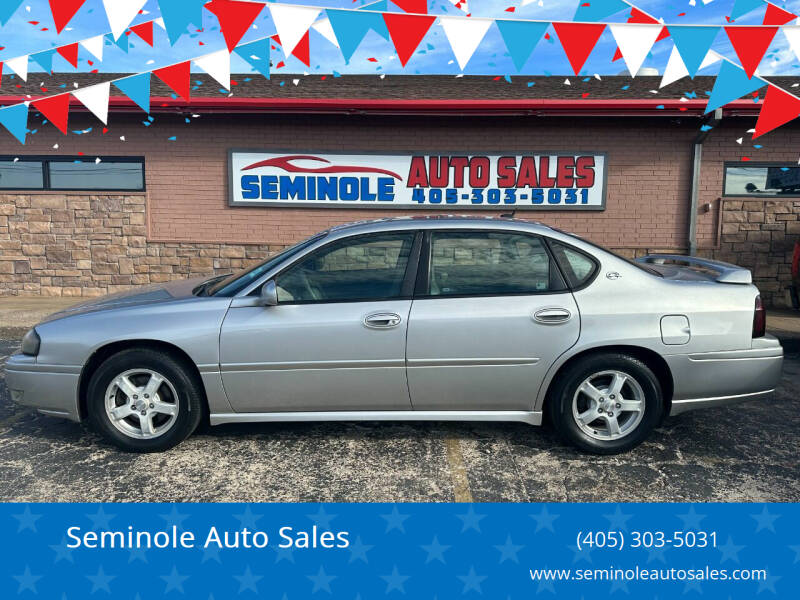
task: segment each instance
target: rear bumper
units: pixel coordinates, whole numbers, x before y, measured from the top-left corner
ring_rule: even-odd
[[[671,416],[694,409],[711,407],[748,400],[768,398],[778,385],[782,373],[783,350],[778,340],[770,335],[753,340],[753,348],[746,350],[680,355],[664,356],[673,375],[674,387]]]
[[[5,369],[6,386],[8,387],[12,401],[20,405],[34,408],[45,414],[67,418],[74,421],[80,421],[78,405],[78,389],[80,373],[80,367],[65,367],[50,365],[38,365],[35,358],[20,354],[9,356]]]

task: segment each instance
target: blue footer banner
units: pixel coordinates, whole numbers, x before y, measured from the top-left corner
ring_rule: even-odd
[[[439,599],[481,597],[496,599],[546,597],[570,598],[613,597],[649,598],[696,597],[711,598],[797,598],[800,577],[800,504],[136,504],[0,504],[1,565],[0,598],[147,598],[157,597],[289,599],[327,597],[364,600],[388,597]]]

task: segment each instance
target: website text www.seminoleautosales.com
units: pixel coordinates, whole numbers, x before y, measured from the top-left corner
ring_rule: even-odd
[[[623,582],[636,581],[702,582],[707,581],[764,581],[768,578],[766,569],[724,569],[707,566],[703,568],[642,568],[638,566],[631,568],[616,568],[612,566],[606,568],[580,569],[529,569],[530,576],[533,581],[549,581],[553,582],[564,581],[619,581]]]

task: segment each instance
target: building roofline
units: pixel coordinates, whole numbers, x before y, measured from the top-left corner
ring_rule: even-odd
[[[495,116],[606,116],[610,117],[631,116],[667,117],[682,116],[703,117],[707,103],[706,98],[688,99],[543,99],[539,98],[519,99],[391,99],[337,98],[266,98],[222,97],[218,98],[198,97],[188,101],[171,97],[151,97],[151,113],[250,114],[365,114],[388,115],[456,115]],[[729,102],[724,108],[725,116],[757,116],[763,102],[746,99]],[[126,96],[110,97],[109,110],[114,113],[141,112],[140,108]],[[8,105],[36,99],[18,96],[0,96],[0,105]],[[71,97],[70,107],[72,111],[87,112],[85,106],[76,99]]]

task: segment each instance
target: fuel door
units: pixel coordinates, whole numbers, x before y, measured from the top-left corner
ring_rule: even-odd
[[[662,342],[666,345],[682,345],[686,344],[690,341],[691,335],[690,323],[687,316],[683,315],[667,315],[662,317],[660,321]]]

